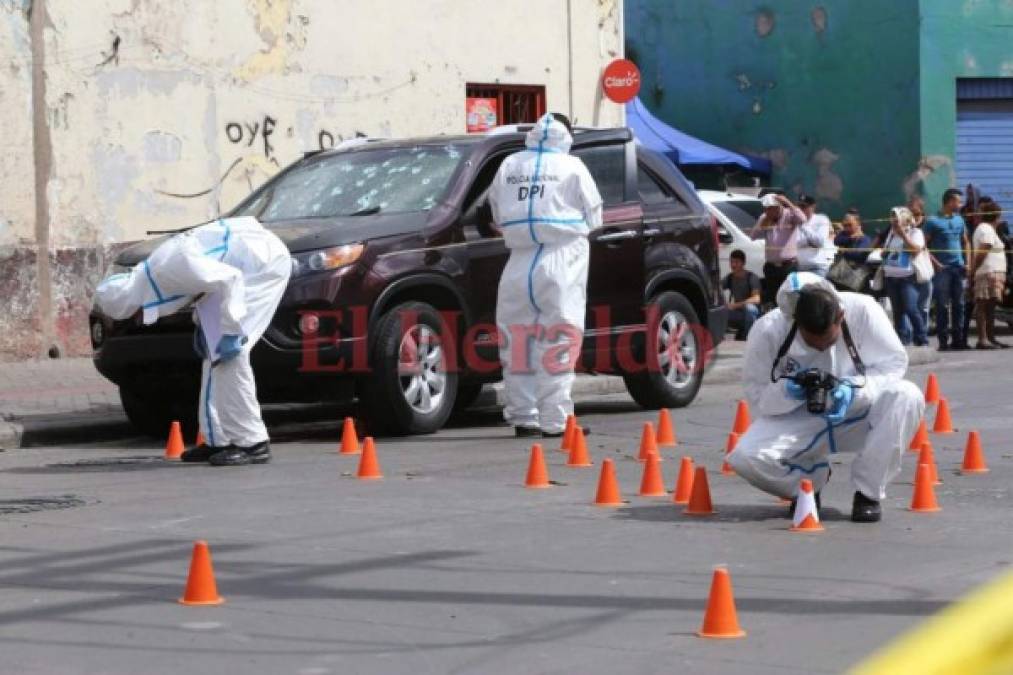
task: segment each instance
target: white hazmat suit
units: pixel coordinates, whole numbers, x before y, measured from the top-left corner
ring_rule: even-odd
[[[549,114],[542,117],[527,135],[525,150],[505,158],[493,182],[489,196],[493,217],[511,253],[498,286],[497,323],[502,341],[500,351],[506,395],[505,418],[516,427],[541,428],[542,432],[559,433],[573,409],[570,393],[584,328],[589,251],[588,232],[602,225],[602,200],[592,177],[581,160],[568,154],[573,139],[565,126]]]
[[[291,256],[284,243],[252,217],[240,217],[203,225],[173,236],[156,248],[148,258],[129,273],[110,276],[97,287],[95,300],[98,307],[112,319],[125,319],[142,309],[144,324],[153,324],[159,317],[177,312],[200,295],[194,308],[205,343],[199,413],[200,428],[208,445],[215,447],[233,446],[248,448],[268,440],[257,400],[254,376],[250,363],[250,352],[268,326],[285,290],[291,271]],[[221,360],[217,350],[223,336],[238,336],[246,339],[235,358]]]
[[[851,480],[854,490],[877,502],[884,498],[887,484],[899,473],[903,455],[925,410],[924,396],[914,384],[903,379],[909,360],[886,314],[873,298],[859,294],[835,291],[830,283],[811,273],[791,273],[777,293],[778,307],[758,320],[749,335],[744,362],[743,373],[747,399],[757,417],[728,459],[734,470],[753,485],[772,494],[786,498],[795,498],[800,478],[809,478],[818,493],[826,482],[830,472],[829,455],[836,452],[857,452],[851,467]],[[791,329],[799,289],[810,284],[817,284],[836,293],[859,357],[865,365],[866,377],[859,375],[843,337],[823,352],[810,347],[797,334],[774,375],[778,377],[816,368],[865,386],[854,389],[854,400],[840,425],[806,411],[805,402],[789,396],[783,379],[771,383],[771,368]]]

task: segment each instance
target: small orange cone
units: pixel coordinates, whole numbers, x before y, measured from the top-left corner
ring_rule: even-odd
[[[542,489],[550,487],[547,468],[544,458],[542,446],[536,442],[532,447],[525,487],[533,489]]]
[[[730,576],[726,568],[718,566],[714,569],[708,602],[702,626],[696,635],[706,638],[737,638],[745,636],[746,632],[742,630],[738,622]]]
[[[922,444],[929,441],[929,436],[924,416],[920,421],[916,432],[909,446],[909,450],[913,452],[920,452]]]
[[[942,434],[955,433],[955,429],[953,428],[947,398],[940,398],[934,425],[933,433]]]
[[[581,429],[576,428],[573,437],[573,446],[568,457],[567,466],[572,467],[591,467],[593,465],[590,459],[586,445],[586,439]]]
[[[355,429],[354,420],[350,417],[345,417],[343,425],[341,443],[339,453],[346,455],[356,455],[362,452]]]
[[[573,435],[577,426],[576,422],[577,422],[576,418],[573,414],[569,414],[566,418],[565,426],[559,450],[562,452],[571,452],[573,445]]]
[[[667,494],[663,481],[659,457],[657,453],[651,453],[646,460],[640,488],[639,496],[646,497],[653,497],[666,496]]]
[[[735,475],[734,471],[727,460],[727,455],[733,451],[737,445],[740,436],[736,432],[731,432],[728,436],[725,452],[726,454],[726,458],[722,465],[720,472],[722,475],[729,476]]]
[[[365,480],[374,480],[383,478],[376,454],[374,441],[372,437],[366,437],[363,442],[360,460],[357,473],[357,478]]]
[[[714,513],[709,487],[706,470],[704,467],[696,467],[690,496],[687,507],[683,513],[687,515],[709,515]]]
[[[684,456],[681,460],[679,472],[675,489],[673,495],[673,502],[676,504],[688,504],[692,490],[694,475],[694,469],[693,460],[689,457]]]
[[[645,462],[650,453],[659,454],[657,439],[652,423],[646,422],[643,426],[639,452],[637,459],[641,462]]]
[[[206,444],[206,440],[202,432],[198,428],[195,444],[198,447]]]
[[[209,548],[206,542],[201,540],[194,543],[191,562],[186,585],[183,597],[179,599],[179,603],[186,605],[221,605],[225,599],[218,595]]]
[[[924,464],[919,464],[917,470],[916,477],[910,510],[916,512],[936,512],[941,510],[937,502],[931,475],[931,466]]]
[[[740,436],[746,432],[751,424],[748,403],[744,400],[739,400],[732,431]]]
[[[177,421],[172,421],[164,455],[164,459],[179,459],[184,450],[184,447],[180,423]]]
[[[656,440],[658,447],[673,447],[677,445],[677,440],[673,424],[670,413],[668,409],[662,408],[659,412],[659,416]]]
[[[934,456],[934,452],[931,443],[927,441],[922,446],[918,460],[918,465],[925,464],[930,466],[931,470],[930,474],[933,486],[942,484],[938,477],[938,471],[936,462]]]
[[[935,404],[939,402],[941,397],[938,381],[935,373],[929,373],[926,384],[924,397],[926,404]]]
[[[602,461],[602,468],[598,487],[594,504],[598,506],[605,506],[609,507],[620,506],[623,504],[620,494],[618,483],[615,474],[613,464],[611,459],[607,458]]]
[[[796,500],[795,511],[793,515],[793,524],[789,531],[807,533],[815,533],[825,531],[819,520],[818,509],[815,500],[811,479],[801,479]]]
[[[979,434],[977,431],[970,431],[967,440],[961,471],[963,473],[985,473],[989,471],[985,461]]]

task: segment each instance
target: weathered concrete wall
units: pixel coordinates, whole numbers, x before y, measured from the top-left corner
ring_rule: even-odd
[[[944,189],[956,186],[955,143],[956,109],[956,80],[965,77],[1013,77],[1013,3],[1009,0],[920,0],[922,35],[920,49],[921,71],[921,151],[922,161],[918,178],[923,180],[927,202],[932,210],[937,207]],[[1002,197],[1009,199],[1013,192]]]
[[[630,0],[626,6],[628,51],[640,61],[644,76],[643,101],[663,119],[687,132],[719,144],[768,156],[776,167],[773,182],[791,191],[815,194],[832,215],[855,203],[864,214],[879,215],[904,199],[907,179],[919,166],[919,65],[917,0],[684,0]]]
[[[0,59],[9,64],[0,74],[0,125],[7,137],[0,158],[0,288],[14,312],[0,319],[0,357],[37,355],[55,345],[64,352],[86,353],[89,294],[107,264],[108,245],[144,237],[147,230],[176,228],[210,218],[231,206],[304,151],[326,147],[358,133],[379,137],[464,132],[466,82],[545,84],[549,108],[572,112],[579,123],[620,124],[621,108],[597,97],[597,80],[602,67],[621,53],[620,0],[572,0],[572,102],[567,47],[567,1],[548,3],[532,21],[530,3],[517,1],[393,0],[379,3],[368,0],[178,0],[169,4],[128,0],[0,0]]]

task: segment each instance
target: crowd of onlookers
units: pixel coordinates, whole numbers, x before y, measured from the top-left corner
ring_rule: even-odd
[[[875,234],[866,234],[858,209],[850,208],[839,224],[817,211],[815,200],[803,195],[796,204],[781,194],[766,194],[762,199],[763,211],[749,237],[766,242],[762,279],[746,269],[744,251],[734,250],[730,257],[731,272],[721,283],[729,295],[730,324],[736,331],[736,339],[745,339],[758,316],[775,305],[776,291],[792,271],[807,271],[826,278],[840,290],[866,293],[889,303],[896,332],[904,345],[928,346],[930,302],[935,301],[935,333],[940,351],[969,349],[968,336],[972,314],[977,327],[976,349],[1004,349],[1010,347],[995,338],[995,310],[1004,298],[1010,266],[1006,258],[1013,254],[1009,225],[1003,220],[1001,206],[989,197],[977,197],[969,187],[967,204],[960,189],[946,190],[938,214],[927,215],[923,199],[915,196],[905,205],[891,209],[888,226]]]

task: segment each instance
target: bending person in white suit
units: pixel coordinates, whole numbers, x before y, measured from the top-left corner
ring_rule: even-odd
[[[907,355],[882,308],[871,297],[853,293],[838,293],[829,282],[811,273],[791,273],[777,293],[777,308],[758,320],[749,334],[743,368],[745,390],[749,403],[758,416],[728,459],[735,471],[756,487],[780,497],[795,499],[801,478],[810,478],[817,496],[831,474],[829,455],[838,452],[857,453],[851,467],[851,481],[854,491],[852,521],[875,522],[881,519],[880,501],[885,497],[887,484],[900,472],[902,456],[924,412],[924,399],[918,387],[903,379],[908,365]],[[821,397],[826,401],[820,410]]]
[[[203,359],[198,422],[206,443],[183,453],[183,461],[206,461],[219,466],[265,463],[271,459],[269,440],[256,396],[255,381],[249,354],[268,326],[284,293],[291,271],[291,256],[284,243],[252,217],[219,220],[175,235],[157,247],[148,258],[129,273],[110,276],[97,287],[95,301],[99,308],[113,319],[126,319],[141,309],[143,322],[149,325],[195,301],[195,348]]]

